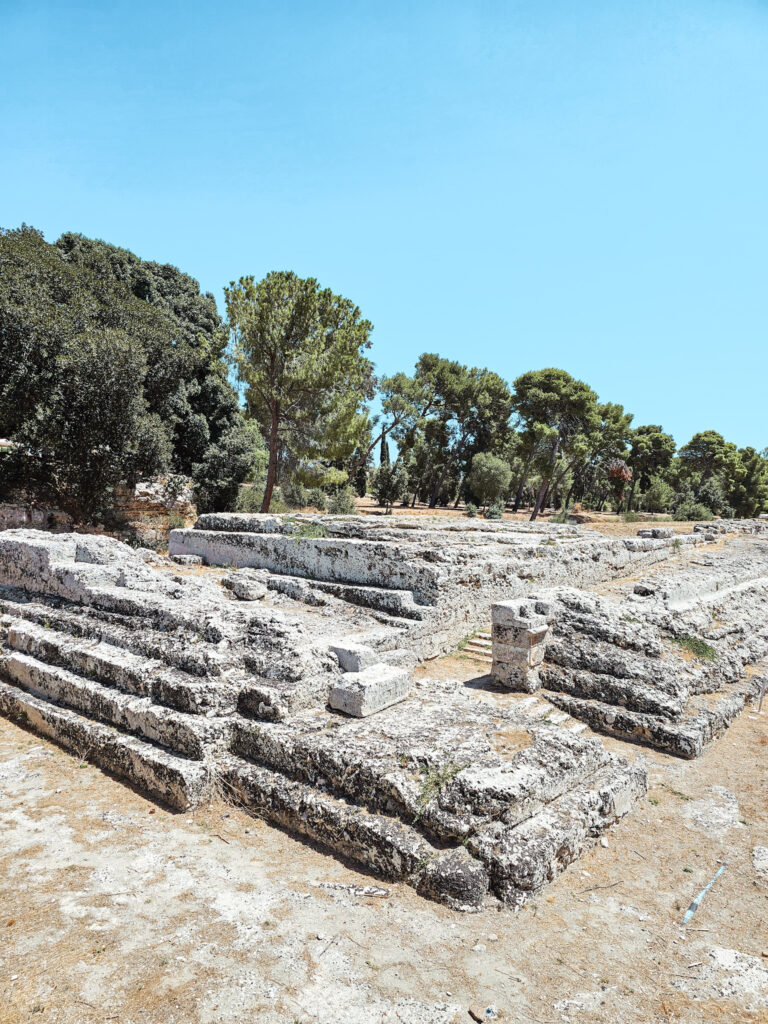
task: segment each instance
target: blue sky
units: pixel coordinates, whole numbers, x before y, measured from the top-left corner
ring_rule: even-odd
[[[765,388],[768,357],[768,2],[695,0],[533,0],[529,2],[302,2],[89,2],[0,0],[4,85],[0,97],[0,226],[33,223],[52,241],[67,229],[98,237],[190,272],[223,306],[222,287],[232,278],[286,268],[311,276],[356,301],[375,326],[373,353],[380,374],[410,368],[423,350],[494,369],[510,381],[528,369],[560,365],[635,413],[635,423],[661,422],[682,444],[698,429],[715,428],[740,445],[768,446]]]

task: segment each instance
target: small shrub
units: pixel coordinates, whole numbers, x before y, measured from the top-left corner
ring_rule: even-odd
[[[691,500],[685,500],[676,506],[673,513],[673,519],[676,521],[711,521],[714,517],[710,509],[698,502]]]
[[[398,466],[386,464],[379,467],[374,474],[372,482],[372,492],[381,506],[390,506],[403,498],[407,485],[407,475],[404,469]]]
[[[688,634],[683,634],[674,638],[674,642],[688,651],[700,660],[707,661],[712,661],[717,660],[718,655],[714,648],[701,638]]]
[[[356,507],[352,493],[350,489],[346,488],[339,491],[330,498],[328,510],[333,515],[350,515],[356,513]]]
[[[257,513],[260,511],[263,498],[263,489],[249,485],[241,485],[235,507],[236,512],[253,513]]]
[[[570,521],[570,514],[568,509],[564,509],[551,517],[550,522],[558,524],[568,524]]]
[[[470,518],[475,518],[477,515],[478,509],[476,505],[471,502],[467,502],[465,509],[465,515]]]
[[[321,511],[325,511],[327,508],[327,497],[325,493],[322,489],[316,487],[309,490],[307,494],[307,504]]]
[[[638,501],[643,510],[657,513],[668,512],[672,505],[675,497],[674,488],[668,483],[658,477],[654,477],[647,491],[642,494]]]
[[[292,528],[289,536],[300,538],[324,538],[328,537],[328,530],[320,523],[307,522],[301,523],[291,520]]]
[[[186,525],[186,521],[184,517],[177,513],[170,513],[167,519],[168,530],[183,529]]]
[[[636,512],[632,511],[622,513],[621,517],[624,523],[636,523],[642,521],[642,517]]]
[[[485,513],[485,518],[491,520],[498,520],[503,519],[504,505],[500,503],[494,503],[488,507]]]
[[[281,484],[281,488],[282,500],[291,508],[299,509],[308,505],[308,493],[302,484],[295,480],[290,479]]]

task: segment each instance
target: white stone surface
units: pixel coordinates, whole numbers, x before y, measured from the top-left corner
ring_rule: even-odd
[[[411,675],[408,670],[389,665],[377,664],[358,672],[345,673],[329,690],[329,705],[333,708],[355,717],[366,717],[407,698],[411,688]]]

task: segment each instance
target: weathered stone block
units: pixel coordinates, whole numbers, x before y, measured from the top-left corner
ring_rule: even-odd
[[[409,697],[411,685],[411,673],[405,669],[378,663],[359,672],[346,673],[330,688],[328,704],[333,708],[355,717],[366,717]]]
[[[540,682],[538,668],[530,668],[526,665],[518,662],[510,662],[498,661],[494,659],[492,670],[492,676],[498,684],[512,690],[520,692],[534,693],[542,687]]]
[[[492,641],[511,646],[526,648],[543,643],[549,628],[546,624],[530,628],[519,628],[515,626],[504,625],[494,622],[492,626]]]
[[[369,646],[350,640],[336,641],[329,645],[331,652],[335,654],[343,671],[350,673],[358,673],[376,664],[381,664],[382,660],[381,654]]]

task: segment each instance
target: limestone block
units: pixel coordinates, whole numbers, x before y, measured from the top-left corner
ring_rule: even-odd
[[[260,579],[251,574],[247,570],[233,573],[222,581],[224,586],[231,590],[238,599],[245,601],[261,600],[266,596],[268,589],[265,583]]]
[[[201,566],[203,563],[203,559],[201,556],[193,555],[172,555],[170,560],[175,563],[184,566]]]
[[[494,660],[511,664],[518,664],[528,668],[534,668],[543,663],[545,652],[545,645],[541,643],[523,648],[499,643],[493,640],[492,649],[492,656]]]
[[[337,642],[332,642],[329,646],[331,652],[335,654],[343,671],[351,673],[358,673],[374,665],[382,662],[382,655],[369,646],[350,640],[342,640]]]
[[[539,676],[538,668],[531,668],[518,662],[506,662],[494,660],[492,670],[492,676],[498,684],[514,691],[532,693],[538,691],[542,685]]]
[[[516,647],[526,648],[543,644],[549,628],[546,624],[529,628],[504,625],[494,622],[492,626],[492,638],[494,642]]]
[[[408,670],[383,664],[375,664],[359,672],[344,673],[330,688],[328,704],[333,708],[355,717],[366,717],[409,697],[411,685],[411,674]]]

